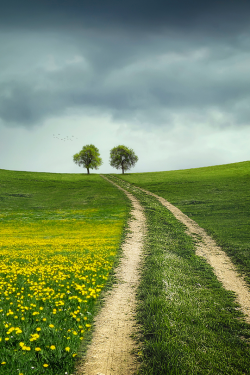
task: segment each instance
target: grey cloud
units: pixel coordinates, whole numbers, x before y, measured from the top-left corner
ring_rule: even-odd
[[[24,1],[21,5],[10,0],[2,14],[8,22],[9,31],[2,32],[1,44],[4,53],[0,61],[0,117],[6,125],[33,126],[52,116],[63,114],[68,109],[83,109],[87,112],[107,113],[117,120],[148,127],[157,125],[172,126],[173,114],[195,113],[203,120],[210,109],[215,109],[230,116],[232,122],[241,125],[249,125],[249,112],[247,102],[250,95],[250,56],[249,52],[250,40],[244,21],[250,14],[250,3],[238,1],[191,1],[119,2],[115,1],[95,2],[64,2],[52,1],[34,2]],[[232,20],[230,33],[226,34],[222,28]],[[21,31],[17,28],[23,23],[26,29]],[[73,26],[67,29],[66,18]],[[113,31],[118,27],[118,33]],[[213,37],[220,34],[220,38]]]
[[[217,35],[231,34],[249,27],[250,9],[250,2],[243,0],[212,0],[208,1],[192,0],[129,0],[125,1],[109,0],[102,1],[96,0],[89,1],[85,0],[68,0],[64,1],[54,0],[45,0],[41,1],[23,0],[21,3],[17,0],[10,0],[2,5],[0,23],[2,28],[17,27],[24,27],[29,29],[38,28],[54,28],[61,27],[70,29],[89,28],[93,28],[109,30],[122,30],[127,33],[131,32],[151,32],[161,32],[164,30],[176,30],[179,32],[197,30],[201,32]]]
[[[8,124],[31,126],[50,116],[62,113],[69,108],[83,108],[101,113],[110,113],[115,119],[136,122],[142,122],[146,127],[152,122],[153,126],[171,123],[171,112],[206,112],[211,107],[219,108],[223,112],[231,113],[233,120],[246,125],[249,114],[248,108],[244,103],[250,95],[249,83],[250,79],[249,54],[239,52],[235,57],[234,50],[229,51],[226,47],[223,55],[223,45],[218,55],[211,48],[195,49],[184,52],[166,51],[162,47],[153,54],[149,51],[143,49],[135,56],[126,48],[126,60],[116,59],[116,53],[108,43],[104,46],[99,46],[99,55],[102,51],[114,63],[105,65],[96,64],[96,53],[92,54],[88,49],[86,55],[70,56],[66,59],[60,60],[60,56],[46,65],[37,67],[26,76],[2,82],[2,95],[0,107],[0,117]],[[57,59],[62,64],[56,64]]]
[[[114,144],[124,143],[138,151],[140,161],[134,171],[155,169],[155,162],[159,169],[199,166],[247,159],[249,155],[248,138],[250,127],[250,2],[246,0],[189,0],[120,1],[114,0],[38,0],[9,0],[0,4],[0,114],[1,142],[9,145],[5,151],[1,147],[1,158],[14,161],[7,166],[14,169],[18,162],[21,169],[31,168],[32,170],[71,171],[74,146],[65,153],[65,147],[50,138],[50,132],[67,133],[72,130],[77,131],[79,146],[82,141],[104,144],[106,154]],[[53,158],[56,146],[58,158],[53,168],[50,163]]]

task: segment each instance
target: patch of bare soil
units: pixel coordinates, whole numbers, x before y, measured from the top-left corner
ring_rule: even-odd
[[[176,207],[163,198],[144,189],[140,189],[144,192],[157,198],[162,204],[164,206],[173,213],[175,217],[187,227],[187,233],[195,239],[196,245],[196,254],[205,258],[213,268],[218,279],[223,285],[225,289],[232,291],[236,293],[236,301],[240,304],[242,312],[245,314],[245,318],[248,323],[250,323],[250,291],[244,279],[238,273],[234,265],[230,259],[226,254],[206,232],[198,224],[183,213]]]
[[[135,197],[105,177],[101,176],[123,191],[131,201],[133,207],[131,212],[132,218],[129,223],[128,234],[122,247],[122,251],[123,255],[120,264],[116,270],[115,274],[118,281],[106,297],[104,302],[104,306],[95,320],[95,328],[92,341],[86,355],[85,361],[78,366],[76,374],[97,375],[131,375],[135,373],[139,366],[135,353],[138,349],[134,341],[131,337],[136,331],[135,320],[136,290],[139,280],[139,266],[141,258],[146,227],[146,221],[143,209]]]

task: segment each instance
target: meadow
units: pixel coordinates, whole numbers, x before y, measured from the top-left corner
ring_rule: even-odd
[[[37,173],[0,170],[0,290],[1,294],[0,307],[0,374],[8,375],[17,374],[21,375],[38,374],[69,374],[73,372],[79,351],[89,337],[96,308],[96,302],[107,285],[118,255],[130,207],[126,197],[117,189],[97,175]]]
[[[93,318],[100,306],[102,293],[112,282],[112,270],[119,260],[120,248],[129,215],[130,205],[125,195],[115,187],[97,175],[38,173],[0,170],[0,353],[0,374],[9,375],[48,374],[52,375],[73,374],[79,356],[83,356],[87,341],[91,338]],[[187,170],[138,174],[110,175],[111,179],[134,194],[143,206],[147,219],[147,231],[140,283],[137,293],[137,319],[139,330],[137,339],[141,348],[137,356],[141,362],[140,375],[191,374],[250,374],[250,326],[244,320],[233,293],[224,289],[205,260],[195,255],[194,241],[185,232],[185,227],[164,207],[153,197],[147,195],[135,186],[147,189],[167,199],[209,232],[230,256],[239,269],[250,282],[249,215],[250,162]]]
[[[184,225],[177,220],[157,199],[144,193],[133,185],[128,185],[124,180],[133,180],[133,175],[127,176],[109,176],[133,194],[143,206],[146,214],[148,231],[146,239],[144,260],[141,279],[137,294],[138,303],[137,312],[137,321],[140,328],[137,339],[141,346],[139,356],[141,360],[141,367],[139,373],[143,375],[188,374],[202,375],[213,374],[219,375],[250,374],[250,325],[243,320],[243,316],[235,299],[234,293],[225,290],[215,276],[211,267],[203,258],[195,255],[195,244],[193,239],[186,234]]]
[[[244,274],[248,283],[250,283],[250,243],[249,238],[250,216],[250,161],[216,166],[183,170],[148,173],[130,173],[123,175],[119,175],[119,177],[135,185],[150,191],[166,199],[195,221],[208,232],[231,258],[240,272]]]

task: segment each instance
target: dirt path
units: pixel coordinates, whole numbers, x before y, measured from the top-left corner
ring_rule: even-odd
[[[115,273],[118,283],[114,285],[110,293],[105,299],[104,306],[95,320],[95,330],[93,334],[93,338],[84,363],[79,366],[76,373],[88,375],[133,375],[139,366],[135,356],[132,351],[138,350],[131,335],[136,332],[135,323],[135,294],[139,279],[139,266],[142,253],[143,243],[146,227],[146,221],[142,207],[134,196],[105,177],[101,176],[123,191],[131,201],[133,207],[131,212],[132,218],[129,223],[129,229],[128,234],[122,247],[123,255],[120,264]]]
[[[242,312],[245,314],[246,321],[250,324],[250,291],[243,278],[238,273],[235,267],[228,256],[226,254],[206,232],[198,224],[183,213],[176,207],[163,198],[146,190],[140,189],[144,192],[157,198],[162,204],[164,206],[173,213],[175,217],[187,227],[187,233],[196,239],[196,254],[205,258],[212,267],[219,281],[221,281],[225,289],[232,291],[236,293],[236,301],[240,304]]]

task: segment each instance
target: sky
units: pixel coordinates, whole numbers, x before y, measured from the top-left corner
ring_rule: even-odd
[[[250,160],[250,2],[246,0],[125,0],[40,0],[2,0],[0,6],[0,169],[68,173],[82,173],[87,171],[73,163],[73,155],[81,150],[84,145],[93,144],[99,149],[104,164],[95,173],[121,173],[109,165],[110,150],[115,146],[124,145],[133,149],[139,160],[131,172],[148,172],[192,168]]]

